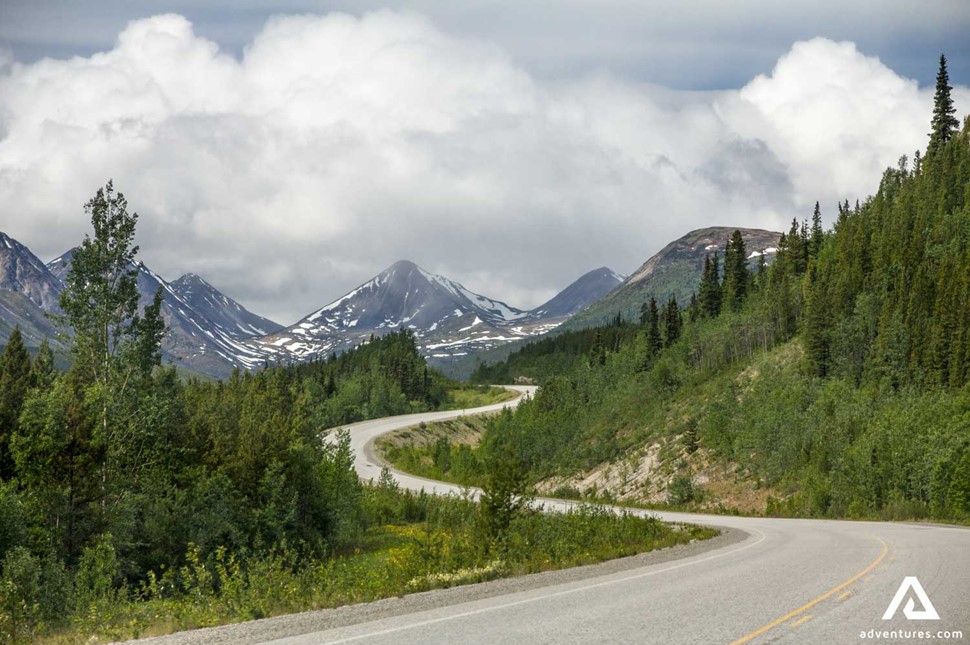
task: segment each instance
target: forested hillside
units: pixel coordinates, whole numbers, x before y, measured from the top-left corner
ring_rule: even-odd
[[[45,624],[74,625],[96,634],[117,606],[146,597],[173,603],[198,582],[188,570],[220,563],[244,576],[249,562],[273,563],[284,554],[291,572],[356,545],[373,517],[365,512],[365,494],[354,472],[347,442],[323,443],[319,434],[324,429],[373,417],[436,409],[444,405],[455,386],[428,369],[409,330],[375,338],[339,356],[295,366],[275,366],[253,373],[235,371],[227,381],[180,380],[174,368],[161,366],[161,341],[166,329],[160,314],[161,288],[152,303],[140,310],[134,239],[136,217],[109,182],[85,207],[95,230],[76,251],[59,300],[60,324],[71,327],[71,368],[58,372],[48,342],[32,359],[17,328],[0,356],[0,641],[27,639]],[[476,404],[474,397],[493,393],[462,391],[458,405]],[[229,584],[230,573],[223,572],[220,584]]]
[[[482,445],[512,444],[536,482],[589,482],[592,470],[625,464],[638,474],[619,482],[600,478],[600,489],[633,500],[656,500],[657,491],[665,491],[667,502],[733,506],[732,501],[706,489],[712,464],[765,497],[760,511],[824,516],[970,518],[970,230],[970,119],[958,130],[944,63],[942,59],[928,149],[886,171],[875,195],[861,202],[839,204],[834,228],[825,232],[818,204],[810,220],[793,221],[771,266],[750,271],[744,262],[747,250],[737,234],[728,243],[724,257],[710,256],[696,296],[681,316],[666,317],[655,303],[646,303],[637,333],[624,333],[621,346],[544,341],[481,373],[496,376],[536,375],[544,386],[534,400],[490,423]],[[549,365],[568,367],[556,376]]]
[[[514,353],[505,360],[492,364],[480,363],[473,373],[470,380],[477,384],[511,383],[523,378],[533,381],[542,382],[555,375],[569,372],[578,364],[592,356],[597,360],[603,361],[608,351],[615,351],[635,338],[640,331],[640,326],[617,318],[608,326],[567,332],[549,336],[530,343]]]

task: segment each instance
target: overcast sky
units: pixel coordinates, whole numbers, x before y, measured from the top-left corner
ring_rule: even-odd
[[[548,2],[268,2],[261,0],[178,2],[0,0],[0,228],[49,260],[80,241],[89,227],[81,206],[110,176],[140,216],[138,235],[142,260],[169,280],[193,270],[254,311],[288,324],[333,299],[404,257],[517,307],[534,307],[585,271],[603,265],[627,274],[669,241],[701,225],[785,227],[792,217],[808,217],[816,199],[831,222],[837,199],[859,199],[874,191],[884,167],[926,145],[938,55],[946,51],[959,117],[970,111],[970,1],[630,2],[615,0]]]

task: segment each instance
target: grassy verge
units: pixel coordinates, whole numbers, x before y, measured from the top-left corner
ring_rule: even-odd
[[[487,418],[482,416],[468,416],[452,420],[415,426],[390,433],[378,439],[375,445],[383,458],[397,469],[414,475],[462,485],[482,487],[485,478],[486,467],[478,449],[478,442],[484,431]]]
[[[476,408],[512,400],[519,396],[516,392],[500,387],[481,385],[460,384],[447,390],[447,400],[441,408],[455,410]]]
[[[185,567],[151,576],[137,589],[115,590],[92,600],[62,624],[41,629],[34,635],[56,643],[88,643],[141,637],[402,595],[407,593],[593,563],[716,536],[715,529],[665,524],[654,519],[614,514],[589,505],[568,513],[549,514],[526,510],[513,520],[500,547],[482,538],[477,505],[465,499],[436,497],[399,490],[393,480],[385,476],[377,486],[365,489],[364,509],[368,524],[354,548],[323,560],[309,559],[294,547],[282,546],[265,553],[239,557],[220,551],[205,559],[190,551]]]

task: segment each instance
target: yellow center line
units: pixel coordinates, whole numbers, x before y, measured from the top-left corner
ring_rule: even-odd
[[[886,556],[888,552],[888,544],[880,538],[876,538],[882,545],[882,551],[878,558],[864,569],[851,578],[800,607],[734,641],[729,645],[740,645],[748,642],[800,614],[849,586],[872,571]]]

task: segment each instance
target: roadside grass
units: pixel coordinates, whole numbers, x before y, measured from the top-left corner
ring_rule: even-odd
[[[56,643],[93,643],[130,639],[368,601],[499,578],[594,563],[716,536],[717,530],[693,526],[667,525],[655,519],[615,513],[588,504],[566,513],[521,512],[512,522],[500,546],[483,539],[478,505],[467,499],[401,491],[390,477],[384,476],[376,486],[365,487],[363,505],[366,527],[352,546],[325,559],[308,558],[297,545],[282,545],[267,552],[235,557],[220,549],[206,559],[191,549],[182,568],[154,573],[138,587],[112,591],[83,603],[61,625],[40,626],[32,640]]]
[[[424,423],[392,432],[379,438],[375,445],[383,459],[399,470],[418,476],[461,485],[481,487],[484,483],[486,475],[486,466],[478,448],[479,439],[485,431],[487,417],[479,415],[428,424]]]
[[[458,410],[471,409],[508,401],[516,398],[518,393],[501,387],[482,385],[463,384],[447,389],[447,399],[442,409]]]

